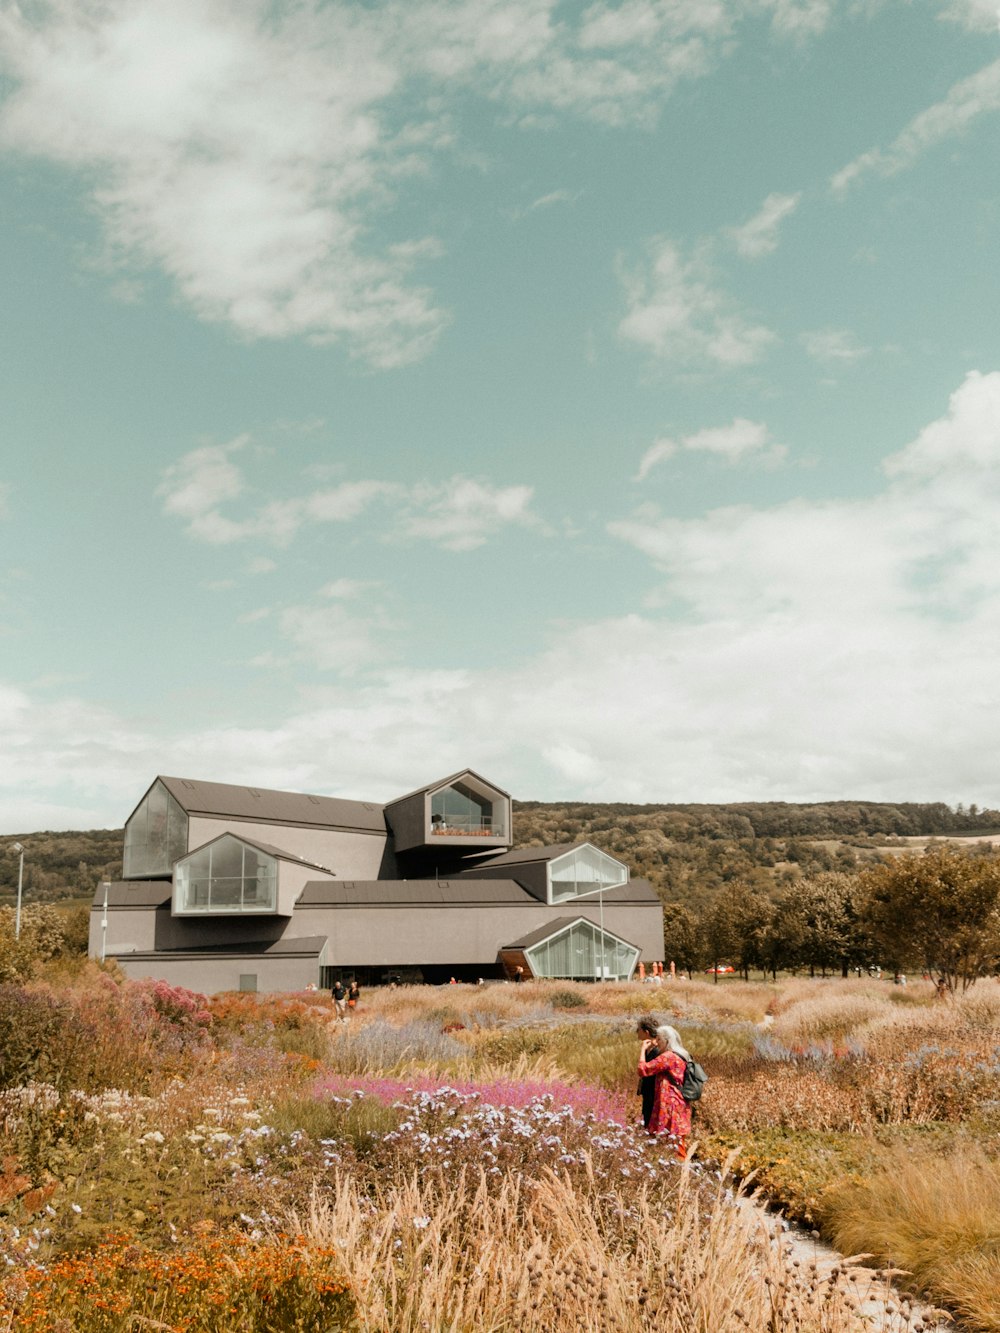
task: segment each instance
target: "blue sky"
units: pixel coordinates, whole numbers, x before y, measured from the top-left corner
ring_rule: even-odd
[[[1000,672],[1000,319],[1000,14],[993,0],[408,0],[404,3],[149,0],[30,0],[0,6],[0,376],[0,830],[119,824],[156,771],[378,799],[469,764],[523,798],[652,801],[860,798],[1000,802]]]

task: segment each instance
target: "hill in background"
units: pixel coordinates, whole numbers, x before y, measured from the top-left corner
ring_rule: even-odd
[[[1000,811],[933,803],[884,803],[845,801],[805,804],[774,802],[723,804],[644,804],[527,801],[514,803],[515,846],[528,846],[588,840],[630,864],[636,874],[649,879],[665,901],[681,902],[698,910],[724,885],[738,879],[773,893],[795,876],[826,870],[852,870],[859,864],[920,845],[930,838],[979,838],[1000,834]],[[18,859],[11,846],[16,840],[25,844],[24,895],[39,903],[92,897],[99,881],[121,875],[123,829],[15,834],[0,837],[0,901],[12,901],[16,891]]]

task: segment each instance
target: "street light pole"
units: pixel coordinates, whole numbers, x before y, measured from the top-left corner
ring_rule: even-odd
[[[600,979],[602,983],[606,981],[606,938],[604,926],[604,893],[606,886],[602,886],[599,896],[600,920],[601,944],[601,974]]]
[[[102,886],[104,891],[103,896],[103,911],[101,923],[101,932],[102,930],[100,960],[103,965],[106,959],[106,947],[108,924],[108,901],[110,885],[110,881],[104,881]]]
[[[23,881],[24,853],[24,847],[16,841],[13,845],[13,851],[20,853],[16,904],[15,927],[15,939],[18,940],[20,935],[22,893]]]

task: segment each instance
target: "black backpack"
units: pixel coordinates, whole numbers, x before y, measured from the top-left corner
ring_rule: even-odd
[[[685,1068],[683,1077],[679,1083],[671,1077],[671,1082],[678,1087],[685,1102],[690,1103],[696,1102],[701,1098],[708,1076],[700,1064],[692,1058],[685,1062]]]

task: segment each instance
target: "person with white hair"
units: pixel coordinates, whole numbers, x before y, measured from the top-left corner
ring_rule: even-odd
[[[647,1036],[641,1043],[638,1071],[640,1078],[655,1076],[653,1107],[647,1128],[651,1135],[667,1134],[676,1142],[677,1156],[683,1160],[686,1156],[686,1143],[691,1131],[691,1108],[682,1095],[681,1088],[687,1064],[691,1058],[674,1027],[666,1023],[657,1028],[655,1041]],[[660,1054],[652,1054],[657,1047]]]

